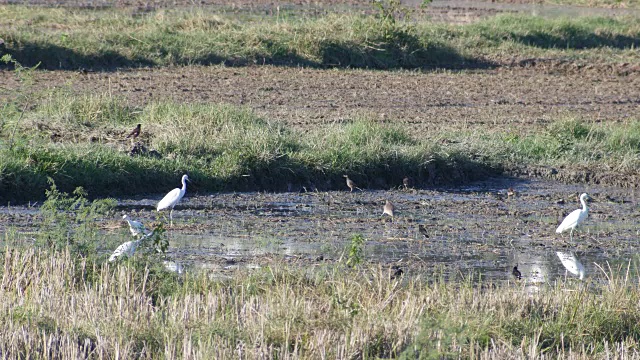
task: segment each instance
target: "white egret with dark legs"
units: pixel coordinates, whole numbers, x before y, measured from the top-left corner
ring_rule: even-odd
[[[568,215],[565,218],[556,230],[556,233],[561,233],[565,231],[570,229],[570,238],[573,242],[572,234],[576,227],[586,220],[588,216],[588,208],[586,202],[589,198],[588,193],[583,193],[580,197],[580,201],[582,205],[582,209],[577,209],[572,212]]]
[[[172,214],[174,206],[182,199],[186,191],[186,183],[189,179],[185,173],[182,178],[182,188],[176,188],[171,191],[158,203],[157,208],[158,212],[166,209],[171,208],[170,213],[171,227],[172,225]]]

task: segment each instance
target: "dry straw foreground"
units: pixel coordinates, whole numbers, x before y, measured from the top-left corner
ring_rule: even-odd
[[[0,353],[6,358],[94,358],[98,359],[147,358],[223,359],[227,358],[356,359],[387,357],[416,358],[557,358],[605,358],[638,357],[638,340],[640,336],[640,289],[624,275],[610,269],[602,273],[602,284],[576,282],[544,287],[533,293],[522,283],[485,287],[471,281],[447,283],[441,280],[427,281],[420,276],[391,279],[389,270],[374,266],[356,269],[339,266],[311,272],[276,264],[266,269],[239,271],[229,280],[213,280],[206,274],[177,276],[132,259],[119,264],[93,263],[65,251],[53,253],[25,250],[6,249],[2,268]]]

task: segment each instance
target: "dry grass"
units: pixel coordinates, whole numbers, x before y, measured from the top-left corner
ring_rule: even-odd
[[[591,284],[573,283],[544,286],[532,294],[522,284],[480,287],[471,281],[460,283],[429,282],[420,277],[390,280],[388,269],[372,266],[353,270],[339,266],[310,272],[275,263],[272,267],[258,270],[240,270],[227,281],[211,281],[207,274],[177,276],[131,261],[116,266],[76,258],[69,251],[52,253],[29,250],[5,249],[0,292],[0,321],[4,331],[0,333],[0,352],[11,357],[96,358],[368,358],[382,357],[429,358],[435,357],[456,358],[552,357],[587,358],[613,356],[640,356],[637,348],[640,337],[640,287],[620,273],[609,270]]]

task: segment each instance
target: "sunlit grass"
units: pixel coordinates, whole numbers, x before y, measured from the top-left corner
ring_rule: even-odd
[[[522,283],[480,287],[472,280],[448,283],[419,276],[390,279],[390,270],[376,266],[345,267],[340,265],[318,269],[312,273],[276,262],[265,269],[236,271],[229,280],[211,281],[206,273],[177,276],[134,259],[116,265],[79,258],[69,252],[40,252],[36,250],[5,249],[0,305],[3,315],[0,322],[5,330],[0,335],[0,350],[6,354],[48,354],[61,357],[99,356],[127,358],[186,357],[228,358],[237,356],[239,350],[246,357],[349,358],[401,357],[412,358],[489,356],[509,357],[572,354],[589,357],[636,352],[640,335],[640,290],[637,283],[625,277],[624,269],[604,272],[589,286],[581,282],[544,286],[531,293]]]
[[[11,5],[0,7],[0,33],[8,46],[6,51],[23,64],[30,66],[40,62],[42,67],[53,69],[101,68],[203,64],[270,64],[323,67],[409,68],[434,67],[457,68],[496,66],[512,62],[515,56],[522,58],[537,57],[606,62],[630,62],[638,60],[637,48],[640,43],[640,23],[633,17],[623,18],[587,17],[576,19],[564,18],[550,19],[532,16],[504,15],[465,25],[442,24],[419,18],[414,21],[384,20],[380,17],[334,14],[317,17],[293,16],[288,17],[242,16],[216,12],[207,8],[188,9],[164,9],[137,16],[126,10],[92,10],[37,8]]]
[[[41,198],[47,185],[47,177],[52,177],[61,189],[69,192],[81,185],[94,195],[117,195],[164,191],[177,183],[182,173],[190,173],[199,191],[268,189],[283,190],[291,184],[310,188],[314,185],[325,189],[344,188],[342,174],[349,173],[358,183],[367,187],[388,188],[398,186],[406,175],[424,184],[453,183],[474,180],[516,166],[530,165],[557,166],[629,173],[640,167],[640,126],[637,119],[619,123],[593,123],[570,117],[560,119],[535,132],[512,127],[478,131],[454,130],[444,127],[424,132],[417,136],[401,126],[376,120],[371,116],[363,115],[342,123],[330,124],[304,130],[292,129],[277,120],[263,118],[246,108],[223,104],[181,104],[157,101],[142,107],[130,106],[126,100],[105,95],[73,96],[62,91],[46,96],[43,101],[20,117],[19,112],[7,109],[0,139],[0,188],[5,199],[33,200]],[[124,137],[138,123],[142,124],[141,142],[160,153],[160,158],[149,156],[129,156],[131,142]]]

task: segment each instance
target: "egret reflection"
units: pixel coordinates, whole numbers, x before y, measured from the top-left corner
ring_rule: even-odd
[[[582,263],[578,260],[573,252],[563,252],[557,251],[557,255],[561,261],[566,270],[574,275],[579,276],[579,279],[583,279],[586,272],[584,267]]]

